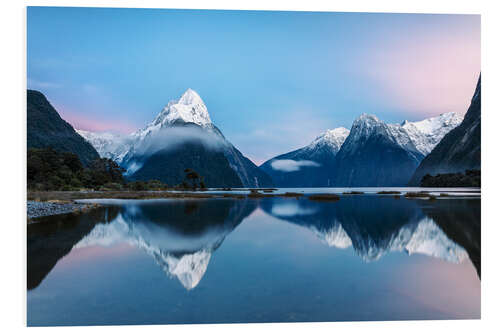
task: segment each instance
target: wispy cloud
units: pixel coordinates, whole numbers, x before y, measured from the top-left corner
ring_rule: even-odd
[[[84,130],[94,132],[106,132],[124,134],[129,134],[137,129],[137,126],[122,119],[109,119],[109,116],[105,114],[98,116],[92,116],[85,112],[80,110],[76,110],[70,107],[56,103],[51,102],[64,120],[71,124],[76,129]]]
[[[274,160],[271,164],[272,168],[279,171],[288,172],[293,172],[298,171],[303,167],[318,167],[322,166],[320,164],[313,161],[307,160],[302,160],[296,161],[294,160],[284,159],[282,160]]]
[[[134,152],[140,155],[150,155],[161,150],[162,151],[173,149],[184,143],[191,143],[191,142],[203,144],[207,149],[217,150],[221,149],[225,144],[222,138],[214,133],[209,132],[197,126],[187,126],[183,127],[173,127],[153,133],[151,132],[146,135],[144,140],[138,146],[134,147]]]
[[[302,207],[295,201],[290,201],[286,202],[282,202],[274,204],[272,208],[272,214],[279,216],[291,216],[289,217],[300,215],[311,215],[317,212],[317,209],[310,208],[306,207]]]

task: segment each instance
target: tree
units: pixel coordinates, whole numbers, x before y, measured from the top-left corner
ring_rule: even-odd
[[[90,169],[94,178],[96,185],[101,185],[107,183],[123,183],[123,177],[122,173],[126,170],[121,167],[115,162],[110,159],[106,158],[100,158],[91,162]]]
[[[198,186],[199,188],[198,182],[200,181],[200,177],[198,173],[191,169],[185,169],[184,171],[186,175],[185,176],[185,177],[189,183],[190,182],[193,189],[196,189]]]

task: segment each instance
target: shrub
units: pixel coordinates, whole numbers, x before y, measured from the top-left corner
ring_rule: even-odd
[[[314,201],[336,201],[340,200],[340,196],[335,194],[315,194],[317,195],[312,195],[308,196],[308,199]]]

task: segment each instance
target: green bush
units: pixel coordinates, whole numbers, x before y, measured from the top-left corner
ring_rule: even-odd
[[[67,152],[58,152],[51,148],[46,148],[40,149],[32,148],[28,149],[27,164],[27,181],[29,189],[38,190],[72,190],[84,187],[91,188],[98,188],[108,183],[122,184],[124,180],[122,175],[123,169],[110,159],[97,159],[92,162],[88,168],[84,168],[77,155]]]

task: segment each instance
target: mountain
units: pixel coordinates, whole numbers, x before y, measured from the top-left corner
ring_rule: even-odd
[[[129,172],[133,172],[127,177],[132,180],[142,180],[157,179],[167,184],[175,185],[181,183],[185,176],[185,169],[190,168],[198,172],[203,178],[205,184],[209,187],[225,186],[230,187],[243,187],[243,183],[236,172],[229,163],[223,152],[219,150],[214,150],[198,142],[185,142],[172,148],[160,150],[150,155],[132,155],[127,164]]]
[[[184,178],[184,169],[189,168],[193,169],[203,176],[205,184],[210,187],[226,186],[233,187],[263,187],[272,186],[271,178],[257,167],[226,139],[222,133],[212,122],[206,106],[200,96],[193,89],[188,89],[179,99],[169,102],[150,124],[126,137],[112,137],[95,133],[90,134],[84,133],[88,140],[99,149],[101,156],[108,156],[125,168],[127,177],[133,180],[142,180],[157,179],[169,184],[180,184]]]
[[[142,203],[123,206],[115,218],[109,222],[96,225],[87,235],[76,244],[73,248],[83,248],[91,246],[98,246],[107,247],[124,243],[142,250],[154,260],[167,276],[175,278],[188,290],[195,288],[203,278],[213,253],[217,250],[227,236],[249,215],[257,208],[257,200],[222,200],[217,202],[211,201],[198,201],[167,203]]]
[[[336,156],[336,176],[334,182],[335,186],[405,186],[421,161],[434,147],[445,134],[459,124],[461,120],[460,116],[453,113],[442,114],[442,115],[417,122],[410,122],[406,121],[401,124],[386,124],[373,115],[363,114],[354,121],[350,133]]]
[[[397,124],[389,124],[389,126],[393,132],[393,134],[401,145],[404,146],[405,142],[404,140],[408,137],[417,150],[424,155],[429,154],[432,150],[441,140],[447,133],[462,123],[463,117],[453,112],[445,113],[438,116],[425,119],[421,121],[413,122],[405,121],[399,125]],[[397,135],[401,131],[405,131],[404,135]]]
[[[459,126],[447,133],[439,143],[431,152],[420,164],[410,180],[410,185],[419,185],[423,176],[427,174],[434,175],[442,173],[457,173],[481,168],[481,78],[479,77],[471,103],[463,120]]]
[[[307,146],[275,157],[263,163],[260,167],[263,171],[270,175],[275,185],[281,187],[323,187],[332,185],[335,174],[335,156],[340,149],[344,141],[349,134],[349,130],[341,127],[329,130],[317,137],[312,143]]]
[[[84,165],[88,165],[93,160],[99,157],[99,155],[94,147],[78,134],[70,124],[63,120],[55,109],[41,92],[33,90],[27,90],[27,148],[42,148],[51,147],[57,151],[64,152],[70,152],[76,154]]]
[[[469,256],[466,249],[447,234],[434,219],[434,216],[448,215],[453,212],[451,206],[445,204],[427,207],[423,210],[420,202],[408,200],[398,201],[396,205],[393,200],[367,196],[361,197],[343,197],[339,203],[332,205],[315,202],[302,198],[298,200],[286,201],[274,198],[263,200],[258,204],[263,211],[277,218],[310,229],[326,246],[342,249],[353,248],[357,255],[365,262],[371,262],[376,261],[391,252],[405,252],[409,255],[418,253],[455,263],[460,263]],[[433,213],[432,217],[427,215],[427,210]],[[453,200],[437,200],[441,201],[455,201]]]
[[[122,135],[107,132],[103,132],[99,133],[82,130],[77,130],[75,131],[94,147],[101,158],[109,158],[114,160],[120,153],[120,148],[126,147],[123,144],[124,136]]]
[[[447,235],[452,241],[462,246],[467,252],[480,278],[481,274],[481,200],[453,199],[455,200],[437,200],[431,204],[428,200],[416,200],[421,207],[423,212],[433,220]]]
[[[50,223],[50,217],[41,218],[40,223],[29,224],[27,231],[27,284],[28,290],[38,287],[40,284],[61,259],[67,255],[75,245],[87,236],[93,229],[99,221],[107,222],[116,218],[118,211],[116,207],[101,207],[90,210],[84,214],[63,214],[58,216],[59,223]]]
[[[379,120],[376,116],[364,114],[357,118],[353,124],[351,131],[341,127],[326,132],[318,137],[309,145],[300,149],[274,157],[262,164],[260,168],[270,175],[276,186],[287,187],[364,186],[405,186],[421,160],[427,155],[448,132],[460,124],[463,118],[458,114],[451,112],[434,117],[415,122],[405,121],[399,124],[386,124]]]

